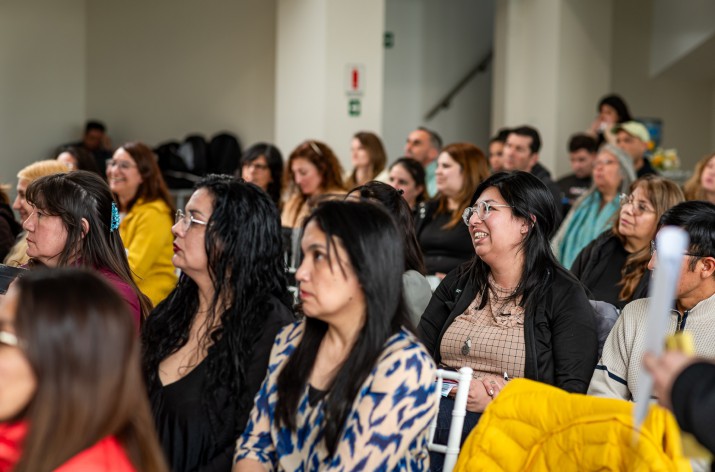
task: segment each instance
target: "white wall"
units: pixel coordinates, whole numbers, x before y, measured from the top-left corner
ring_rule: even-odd
[[[272,141],[274,129],[274,104],[276,9],[275,0],[212,0],[208,2],[190,2],[166,0],[127,0],[119,2],[108,0],[87,1],[87,116],[105,120],[116,146],[127,140],[143,140],[152,145],[167,139],[182,139],[190,132],[202,133],[208,138],[217,132],[227,130],[236,133],[245,146],[262,139]]]
[[[469,82],[453,100],[449,108],[443,110],[430,121],[425,121],[424,117],[465,75],[468,71],[478,64],[492,47],[494,16],[494,1],[451,0],[447,2],[435,0],[386,0],[386,30],[394,33],[394,48],[385,50],[385,93],[383,119],[383,136],[390,161],[402,156],[406,135],[417,126],[424,125],[439,132],[445,144],[457,141],[470,141],[485,149],[490,135],[491,86],[492,66]]]
[[[34,161],[51,157],[51,153],[57,145],[79,137],[84,118],[85,100],[85,23],[84,0],[37,0],[30,2],[19,0],[0,1],[0,92],[0,141],[3,145],[0,160],[0,182],[16,184],[16,174],[21,168]]]
[[[715,34],[715,3],[710,0],[652,0],[653,4],[652,27],[651,35],[652,45],[650,52],[650,70],[651,76],[655,76],[686,55]]]
[[[383,91],[383,55],[382,40],[384,28],[384,0],[365,0],[358,2],[347,0],[278,0],[278,31],[276,64],[276,141],[287,156],[298,144],[309,138],[326,142],[334,151],[347,171],[350,167],[350,145],[352,135],[361,130],[379,133],[381,128]],[[360,116],[349,116],[346,89],[346,68],[348,64],[361,64],[364,69],[364,93],[359,99],[361,103]]]
[[[649,0],[632,0],[627,2],[618,2],[614,22],[612,74],[612,88],[627,100],[632,114],[637,117],[654,117],[663,119],[663,146],[678,149],[684,169],[691,169],[700,157],[713,149],[711,135],[714,112],[710,98],[713,94],[713,82],[693,80],[689,77],[676,78],[672,77],[661,77],[651,78],[650,69],[653,3]]]

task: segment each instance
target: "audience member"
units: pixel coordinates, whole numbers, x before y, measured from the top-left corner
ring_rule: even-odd
[[[634,169],[637,177],[657,173],[646,156],[650,140],[650,135],[646,127],[642,124],[636,121],[629,121],[615,126],[616,140],[617,146],[627,153],[632,159]]]
[[[149,147],[139,142],[128,142],[117,149],[112,159],[107,162],[107,176],[111,190],[117,200],[121,219],[119,230],[127,255],[133,278],[140,290],[156,305],[172,291],[176,283],[177,277],[171,261],[173,254],[171,248],[171,232],[174,208],[173,200],[163,179],[155,155]]]
[[[179,210],[172,231],[175,237],[173,263],[183,272],[178,285],[147,319],[142,331],[144,368],[153,412],[160,441],[173,470],[229,470],[236,439],[244,430],[255,396],[265,375],[273,339],[280,328],[294,320],[283,272],[279,215],[268,195],[256,186],[226,176],[209,175],[198,183],[184,211]]]
[[[438,195],[431,201],[421,205],[418,216],[417,227],[418,240],[422,249],[428,274],[442,277],[473,256],[473,249],[468,229],[461,224],[462,213],[469,203],[474,190],[489,174],[487,159],[480,149],[469,143],[454,143],[446,146],[439,155],[436,176]]]
[[[561,193],[559,188],[553,180],[549,171],[539,163],[539,153],[541,146],[541,141],[539,133],[535,128],[528,126],[521,126],[510,130],[505,143],[503,153],[503,169],[507,171],[517,170],[531,173],[541,180],[547,187],[551,193],[557,205],[557,225],[561,218]]]
[[[312,140],[308,140],[296,147],[289,157],[287,168],[286,183],[288,194],[288,199],[283,207],[281,215],[282,226],[289,228],[299,228],[317,199],[324,195],[344,195],[345,191],[342,178],[342,168],[332,149],[322,142]]]
[[[436,132],[424,127],[419,127],[408,135],[404,151],[405,156],[412,158],[421,163],[425,170],[427,190],[429,196],[434,197],[438,192],[436,181],[437,159],[442,148],[442,139]]]
[[[14,283],[0,305],[0,446],[0,470],[19,472],[55,471],[60,472],[160,472],[167,471],[152,423],[139,366],[140,347],[127,308],[110,285],[91,273],[76,268],[29,273]]]
[[[55,174],[39,178],[27,186],[26,199],[33,211],[24,222],[23,227],[27,234],[29,267],[45,266],[50,267],[81,266],[95,270],[106,278],[124,298],[134,316],[137,328],[150,310],[150,301],[141,293],[132,279],[126,253],[118,231],[119,215],[107,183],[96,174],[85,171],[75,171],[62,174]]]
[[[675,183],[658,176],[649,175],[635,181],[631,186],[629,195],[621,194],[620,199],[621,208],[613,228],[605,231],[582,250],[574,262],[571,270],[590,291],[593,299],[607,302],[621,309],[630,301],[647,297],[651,274],[647,268],[650,258],[650,241],[655,238],[657,223],[665,211],[684,200],[682,192]]]
[[[283,174],[283,170],[284,164],[282,155],[279,149],[275,146],[271,144],[261,142],[253,145],[245,151],[241,158],[241,166],[240,170],[236,172],[236,177],[242,177],[246,182],[253,183],[268,193],[274,203],[279,209],[281,205]]]
[[[488,148],[489,154],[488,159],[491,172],[494,173],[504,170],[503,163],[503,149],[510,130],[507,128],[502,128],[495,136],[490,139]]]
[[[104,123],[96,120],[90,120],[86,122],[83,136],[81,141],[70,144],[70,146],[82,148],[90,152],[93,156],[100,174],[103,175],[106,169],[105,165],[107,160],[112,157],[111,143]]]
[[[381,205],[392,215],[396,222],[404,243],[405,269],[403,276],[403,294],[406,307],[411,323],[411,329],[415,329],[431,297],[432,292],[430,284],[424,276],[426,272],[423,256],[416,235],[412,213],[407,203],[398,191],[389,185],[376,181],[371,181],[362,186],[352,189],[349,196],[354,196],[369,202],[376,202]]]
[[[104,178],[104,175],[101,173],[93,155],[83,147],[67,146],[63,146],[57,151],[56,160],[57,160],[65,164],[69,170],[84,170],[96,173]]]
[[[321,470],[325,469],[358,470],[428,470],[427,442],[428,426],[435,413],[435,366],[421,343],[402,325],[408,321],[403,308],[401,282],[404,269],[402,237],[392,218],[378,205],[347,201],[326,201],[317,207],[305,223],[302,245],[305,256],[297,274],[305,319],[283,329],[275,339],[267,375],[244,433],[237,443],[234,472],[253,470]]]
[[[689,356],[677,351],[671,351],[658,358],[649,353],[644,354],[644,364],[654,377],[654,392],[662,405],[672,410],[680,426],[684,431],[692,433],[698,441],[715,455],[715,432],[712,427],[715,416],[715,366],[712,362],[708,362]]]
[[[9,197],[6,189],[10,186],[0,185],[0,260],[4,259],[14,245],[18,235],[22,230],[21,223],[18,223],[12,209],[9,204]]]
[[[616,125],[633,120],[626,103],[619,95],[613,94],[602,97],[598,104],[598,115],[591,125],[588,131],[597,141],[599,146],[607,142],[614,145],[616,144],[616,139],[613,129]]]
[[[693,174],[684,185],[684,192],[686,200],[704,200],[715,204],[715,152],[703,158],[697,163]]]
[[[695,353],[699,356],[715,359],[715,333],[712,320],[715,313],[715,205],[708,202],[692,201],[678,204],[665,212],[659,222],[659,228],[665,226],[678,226],[689,234],[689,246],[681,267],[674,308],[670,311],[668,332],[687,331],[692,335]],[[601,359],[593,374],[588,393],[593,395],[631,400],[637,396],[641,379],[642,361],[647,342],[648,306],[651,298],[643,298],[626,305],[608,337],[604,346]],[[653,251],[649,266],[651,270],[657,265],[657,248],[653,247]]]
[[[383,182],[387,182],[388,178],[388,172],[386,168],[387,158],[383,144],[380,139],[376,134],[369,132],[358,132],[353,137],[351,147],[351,157],[353,168],[352,172],[345,179],[347,188],[352,188],[366,183],[373,180]]]
[[[635,177],[630,159],[621,149],[606,143],[600,150],[594,163],[593,180],[593,185],[590,190],[575,202],[552,241],[552,245],[559,261],[566,267],[571,267],[575,259],[582,250],[601,233],[612,226],[613,218],[619,207],[619,194],[627,192]]]
[[[548,243],[556,223],[556,205],[547,188],[537,177],[525,172],[502,172],[493,175],[480,184],[463,216],[473,242],[476,256],[469,267],[450,273],[440,284],[421,319],[418,332],[437,364],[455,370],[465,366],[473,367],[476,381],[471,383],[462,440],[476,424],[480,415],[505,384],[505,377],[539,380],[571,392],[585,393],[596,362],[597,338],[593,311],[581,284],[555,260]],[[435,439],[446,443],[453,404],[450,398],[441,400]],[[431,470],[441,470],[441,455],[435,453]]]
[[[392,164],[389,169],[389,184],[402,193],[403,197],[414,214],[419,203],[428,200],[425,181],[425,171],[421,164],[412,158],[406,157],[401,157]]]
[[[20,217],[20,223],[24,222],[29,216],[32,211],[30,204],[26,201],[26,190],[29,184],[38,178],[56,173],[63,173],[68,171],[67,167],[64,163],[53,160],[44,160],[35,162],[21,169],[17,175],[18,180],[16,188],[16,197],[13,203],[12,208],[17,211]],[[18,237],[14,245],[7,254],[4,259],[4,264],[19,267],[25,265],[29,260],[27,253],[26,233],[23,231]]]
[[[572,173],[561,178],[556,182],[562,194],[562,214],[566,215],[576,200],[587,192],[592,184],[592,175],[594,162],[597,154],[598,148],[596,140],[590,136],[585,134],[575,134],[570,138],[568,147],[570,162]]]

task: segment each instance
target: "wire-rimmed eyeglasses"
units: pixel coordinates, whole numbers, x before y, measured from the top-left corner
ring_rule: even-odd
[[[195,218],[190,214],[184,214],[183,210],[178,209],[176,213],[175,218],[175,224],[180,224],[181,229],[185,232],[189,230],[192,224],[197,224],[205,226],[209,223]]]
[[[645,213],[655,213],[655,210],[648,207],[642,202],[634,201],[634,195],[619,194],[619,200],[620,206],[631,205],[633,215],[640,216]]]
[[[511,208],[511,205],[501,204],[493,204],[486,201],[477,201],[474,206],[466,208],[463,213],[462,218],[465,224],[468,225],[471,218],[475,213],[479,219],[483,221],[487,219],[490,216],[492,208],[497,208],[502,207]]]

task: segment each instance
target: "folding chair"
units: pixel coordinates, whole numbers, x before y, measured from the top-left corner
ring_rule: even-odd
[[[470,367],[463,367],[457,372],[440,369],[436,371],[437,386],[436,387],[437,405],[438,409],[441,398],[443,379],[456,380],[458,384],[454,407],[452,413],[452,418],[447,445],[437,444],[433,443],[437,422],[437,415],[433,420],[430,426],[428,448],[431,451],[445,454],[445,458],[443,468],[443,472],[452,472],[457,460],[460,450],[460,443],[464,419],[466,415],[466,404],[473,371]]]

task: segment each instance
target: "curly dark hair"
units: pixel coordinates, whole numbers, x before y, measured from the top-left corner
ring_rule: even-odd
[[[204,402],[213,402],[220,407],[226,399],[220,392],[229,391],[228,402],[236,406],[236,414],[254,399],[245,396],[247,370],[252,357],[254,340],[261,335],[266,305],[274,298],[291,308],[291,298],[287,290],[284,272],[280,220],[277,208],[266,193],[256,186],[227,175],[208,175],[196,184],[195,190],[204,189],[213,197],[213,212],[206,227],[205,246],[209,275],[215,288],[206,322],[207,328],[199,344],[207,347],[207,375]],[[158,305],[146,322],[142,331],[144,373],[150,387],[158,383],[158,368],[161,361],[178,350],[188,342],[191,327],[199,305],[198,285],[183,273],[174,291]],[[229,305],[219,313],[223,301]],[[223,418],[211,418],[219,422]]]

